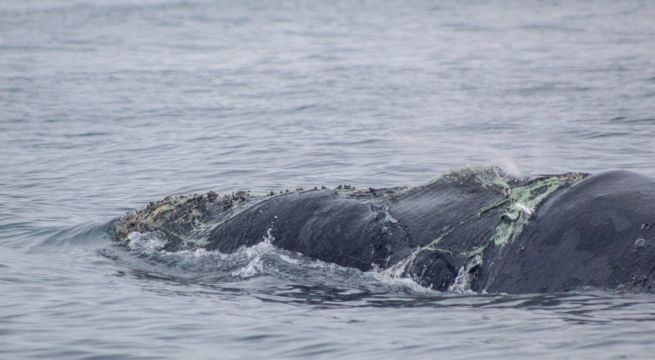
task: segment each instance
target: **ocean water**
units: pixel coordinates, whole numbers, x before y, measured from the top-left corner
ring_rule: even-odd
[[[528,358],[651,358],[655,350],[655,295],[615,293],[589,289],[562,294],[526,295],[439,293],[375,272],[365,273],[307,259],[263,243],[230,255],[208,252],[161,253],[152,239],[139,239],[131,249],[115,245],[106,230],[113,219],[168,195],[202,191],[269,190],[344,184],[379,187],[419,184],[445,172],[470,165],[499,165],[515,175],[621,169],[655,175],[655,1],[440,2],[432,1],[111,1],[0,1],[0,358],[124,359],[135,358]]]

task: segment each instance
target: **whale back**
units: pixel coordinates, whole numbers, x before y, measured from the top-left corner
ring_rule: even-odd
[[[523,232],[518,241],[501,248],[491,249],[489,256],[495,258],[493,265],[484,269],[481,282],[487,291],[516,293],[561,291],[585,286],[618,289],[648,290],[655,288],[655,179],[626,171],[612,171],[591,176],[547,200]]]
[[[247,208],[237,215],[229,219],[215,229],[207,238],[207,249],[230,253],[242,246],[250,246],[267,239],[279,248],[301,253],[306,256],[324,261],[368,271],[373,267],[385,267],[399,256],[403,256],[409,252],[405,240],[404,230],[388,216],[378,197],[353,191],[338,191],[334,189],[326,189],[286,193],[278,196],[267,198]]]

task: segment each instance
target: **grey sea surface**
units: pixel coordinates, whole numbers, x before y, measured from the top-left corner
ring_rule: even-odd
[[[171,194],[207,191],[228,192],[245,189],[257,192],[345,184],[363,187],[414,185],[461,167],[497,165],[516,175],[624,169],[655,176],[655,1],[497,1],[447,2],[425,1],[108,1],[0,1],[0,358],[122,359],[137,358],[471,358],[567,358],[578,359],[651,358],[655,352],[655,294],[615,293],[592,289],[549,295],[438,293],[375,271],[366,273],[311,260],[264,243],[228,255],[205,251],[164,253],[148,238],[129,249],[112,242],[108,232],[112,219]]]

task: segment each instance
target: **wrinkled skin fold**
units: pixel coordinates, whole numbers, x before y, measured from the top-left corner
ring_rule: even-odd
[[[626,171],[613,171],[594,175],[572,173],[525,178],[514,178],[493,167],[476,169],[468,168],[447,174],[419,187],[358,190],[348,186],[331,189],[303,190],[258,196],[244,191],[223,196],[213,193],[170,197],[121,218],[115,224],[115,236],[118,241],[127,241],[132,232],[157,232],[166,240],[165,251],[175,251],[202,248],[228,253],[263,241],[272,241],[274,245],[316,259],[362,270],[384,270],[395,276],[409,277],[421,285],[438,290],[464,290],[515,293],[556,292],[583,287],[637,291],[651,291],[655,286],[655,179]]]

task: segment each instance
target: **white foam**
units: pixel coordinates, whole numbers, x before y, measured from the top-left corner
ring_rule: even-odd
[[[458,270],[458,273],[454,282],[454,283],[449,286],[448,291],[460,294],[472,294],[476,293],[471,289],[471,282],[472,278],[471,271],[474,267],[479,265],[483,259],[477,254],[473,259],[470,260]]]
[[[137,232],[131,232],[127,237],[127,245],[131,250],[138,251],[146,253],[152,253],[157,252],[163,249],[168,242],[164,239],[160,238],[156,233],[152,232],[143,233]]]

